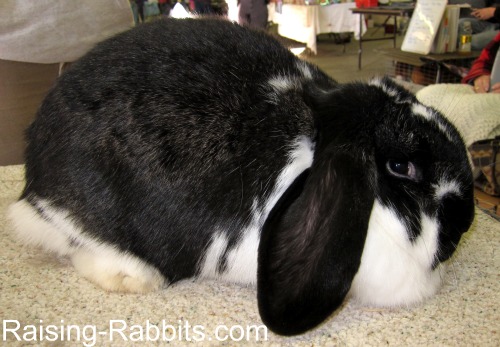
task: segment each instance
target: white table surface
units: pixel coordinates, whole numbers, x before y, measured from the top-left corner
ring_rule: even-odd
[[[305,44],[313,53],[317,54],[316,35],[323,33],[334,33],[353,32],[356,39],[360,38],[359,25],[359,21],[363,16],[357,14],[353,14],[350,9],[356,6],[355,3],[341,3],[324,6],[314,5],[305,6],[301,5],[283,4],[281,13],[273,11],[272,15],[272,19],[278,26],[278,32],[280,35]],[[361,36],[366,32],[366,26],[363,19]]]

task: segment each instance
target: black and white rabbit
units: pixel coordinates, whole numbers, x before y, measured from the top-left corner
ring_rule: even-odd
[[[109,290],[148,292],[187,278],[210,278],[256,285],[261,319],[275,332],[287,335],[301,333],[320,323],[342,303],[348,292],[361,301],[377,305],[406,305],[421,301],[437,291],[443,262],[453,254],[462,234],[468,229],[473,218],[472,177],[464,145],[457,131],[439,113],[419,103],[416,98],[387,79],[375,79],[368,83],[338,84],[314,66],[296,58],[271,37],[222,20],[200,19],[192,20],[163,20],[141,26],[98,45],[64,74],[46,98],[27,133],[26,186],[19,201],[11,206],[9,216],[23,240],[70,258],[76,269],[90,280]]]

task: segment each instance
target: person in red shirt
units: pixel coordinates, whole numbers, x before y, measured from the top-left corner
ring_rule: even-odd
[[[494,93],[500,93],[500,83],[497,83],[492,86],[490,92],[490,78],[492,67],[500,45],[500,32],[494,38],[482,51],[480,55],[473,63],[467,75],[462,79],[462,83],[470,84],[474,86],[474,91],[477,93],[485,93],[489,92]]]

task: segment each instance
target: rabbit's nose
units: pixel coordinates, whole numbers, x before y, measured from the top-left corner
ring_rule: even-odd
[[[439,251],[437,257],[437,262],[443,262],[450,258],[457,247],[461,237],[469,228],[474,218],[474,207],[472,189],[469,189],[472,191],[462,191],[460,195],[456,194],[447,194],[442,197],[440,205],[438,209],[438,220],[440,225],[439,236]]]

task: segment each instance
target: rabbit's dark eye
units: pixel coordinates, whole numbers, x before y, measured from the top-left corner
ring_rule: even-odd
[[[387,163],[388,172],[395,176],[399,177],[408,178],[414,180],[418,179],[417,178],[417,174],[415,166],[412,162],[408,161],[393,160],[389,160]]]

